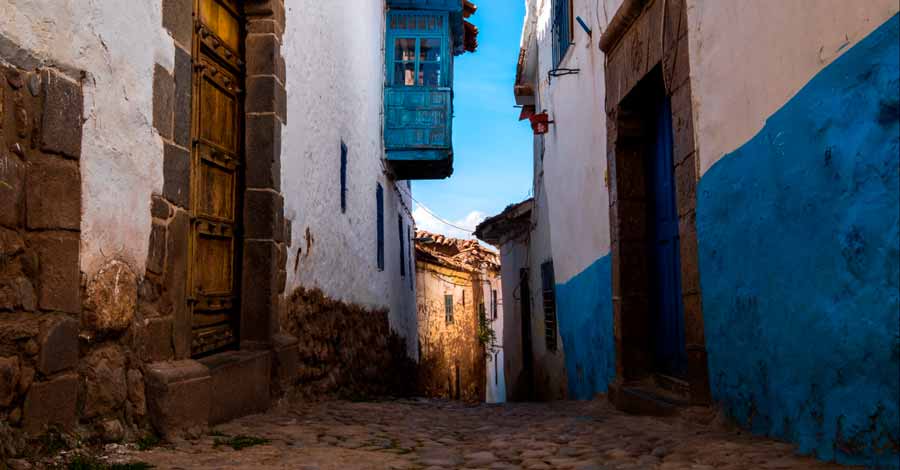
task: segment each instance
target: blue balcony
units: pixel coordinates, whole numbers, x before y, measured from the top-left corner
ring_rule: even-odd
[[[474,35],[478,31],[462,17],[475,11],[474,6],[463,0],[390,0],[387,18],[386,51],[386,80],[384,94],[385,119],[384,126],[384,139],[387,163],[397,179],[438,179],[450,176],[453,170],[452,126],[453,110],[453,56],[474,48]]]

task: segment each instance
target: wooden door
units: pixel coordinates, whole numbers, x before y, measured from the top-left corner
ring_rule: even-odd
[[[195,0],[193,52],[192,160],[191,169],[191,263],[189,269],[188,300],[192,315],[192,355],[196,356],[232,346],[238,342],[239,308],[238,294],[240,233],[239,225],[242,160],[242,88],[244,73],[241,57],[241,20],[237,3],[233,0]]]
[[[652,213],[651,222],[650,251],[652,262],[652,280],[654,289],[651,293],[654,309],[658,316],[656,324],[656,359],[658,372],[682,378],[686,373],[686,358],[683,305],[681,294],[681,277],[678,218],[674,182],[672,118],[669,98],[665,97],[658,106],[655,123],[656,131],[654,152],[647,152],[653,159],[647,163],[650,193],[649,197]]]

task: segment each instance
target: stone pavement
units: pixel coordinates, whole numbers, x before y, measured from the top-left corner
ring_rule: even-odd
[[[233,468],[327,470],[374,470],[529,469],[623,470],[627,469],[692,470],[769,469],[837,469],[841,467],[794,455],[792,446],[730,430],[708,412],[698,411],[687,417],[658,418],[627,416],[612,408],[607,401],[477,405],[420,399],[371,403],[351,402],[304,403],[281,407],[266,414],[250,416],[216,427],[210,434],[197,439],[143,451],[131,448],[109,456],[114,461],[142,461],[164,469],[222,469]],[[265,439],[270,442],[234,451],[222,442],[238,435]]]

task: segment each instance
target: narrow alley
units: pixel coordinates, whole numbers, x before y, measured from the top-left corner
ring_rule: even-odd
[[[108,463],[142,461],[160,468],[183,469],[216,469],[239,468],[317,470],[451,470],[459,469],[534,470],[562,469],[581,470],[761,470],[769,469],[824,470],[845,468],[794,455],[792,446],[739,432],[707,410],[691,410],[687,418],[630,417],[614,409],[606,400],[585,402],[526,403],[499,405],[469,405],[443,400],[418,399],[377,402],[332,402],[297,404],[262,415],[249,416],[214,428],[209,433],[171,445],[163,445],[144,451],[112,448],[103,456]],[[237,450],[229,446],[238,435],[261,443]]]
[[[900,3],[896,0],[0,0],[0,470],[294,469],[307,470],[900,470]]]

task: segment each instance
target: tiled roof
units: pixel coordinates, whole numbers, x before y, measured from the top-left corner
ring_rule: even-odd
[[[436,262],[450,267],[467,271],[479,271],[486,269],[499,270],[500,266],[499,253],[483,246],[476,240],[464,240],[420,230],[416,230],[416,246],[417,258],[422,260]]]

